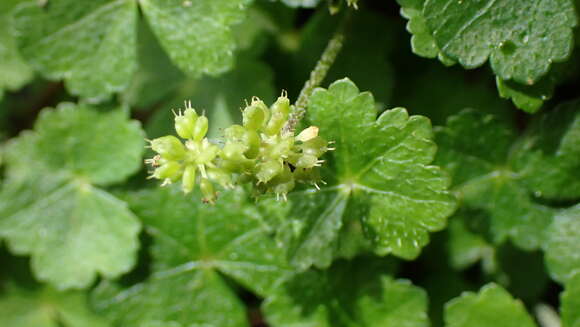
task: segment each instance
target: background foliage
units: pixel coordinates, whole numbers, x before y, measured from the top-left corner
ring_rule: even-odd
[[[2,166],[0,205],[0,326],[149,326],[317,326],[580,327],[580,118],[578,52],[578,4],[570,0],[327,0],[40,0],[1,0],[0,7],[0,157]],[[174,133],[172,108],[180,108],[187,99],[210,119],[209,137],[219,144],[225,127],[241,120],[240,108],[255,95],[270,104],[283,89],[294,101],[331,36],[346,20],[344,46],[321,86],[311,95],[303,124],[320,126],[320,135],[335,142],[336,150],[326,154],[321,191],[306,186],[289,193],[287,203],[268,196],[251,199],[251,184],[220,192],[216,206],[202,204],[198,192],[188,195],[148,180],[142,159],[151,155],[143,140]]]

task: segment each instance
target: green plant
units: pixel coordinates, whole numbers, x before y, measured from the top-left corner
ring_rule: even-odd
[[[0,210],[0,327],[7,326],[234,326],[315,326],[580,327],[580,103],[574,91],[580,79],[576,56],[578,11],[573,0],[399,0],[395,1],[345,0],[3,0],[0,4],[0,158],[2,164]]]

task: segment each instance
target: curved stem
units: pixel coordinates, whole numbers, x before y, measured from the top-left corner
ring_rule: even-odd
[[[345,25],[350,16],[347,12],[343,20],[343,21],[333,36],[329,41],[314,69],[311,71],[309,79],[305,83],[294,106],[293,110],[286,125],[284,127],[284,132],[294,133],[296,126],[305,114],[309,99],[315,88],[321,84],[343,46]]]

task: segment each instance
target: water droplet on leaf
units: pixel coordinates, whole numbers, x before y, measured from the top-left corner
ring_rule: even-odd
[[[501,51],[504,55],[511,55],[516,51],[517,47],[514,42],[513,42],[509,40],[505,40],[507,41],[500,42],[500,43],[498,46]]]

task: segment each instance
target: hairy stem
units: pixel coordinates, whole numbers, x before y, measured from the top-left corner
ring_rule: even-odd
[[[293,133],[299,121],[302,119],[306,112],[308,101],[314,90],[323,81],[341,49],[342,49],[344,38],[344,30],[349,14],[347,13],[343,22],[328,43],[325,49],[315,67],[311,72],[309,78],[305,83],[294,106],[293,110],[286,125],[284,127],[284,132],[288,132]]]

